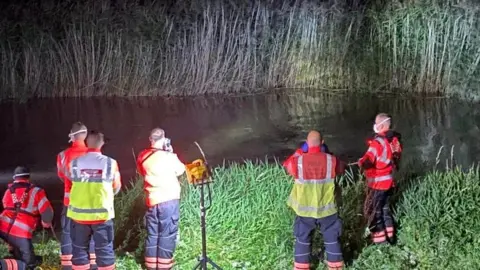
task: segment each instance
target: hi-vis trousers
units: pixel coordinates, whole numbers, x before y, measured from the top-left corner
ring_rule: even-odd
[[[295,247],[294,270],[310,270],[310,262],[312,239],[313,234],[317,227],[319,226],[323,237],[326,254],[328,269],[342,269],[343,265],[343,259],[340,242],[339,241],[342,231],[342,223],[337,214],[336,214],[317,219],[314,218],[297,216],[294,223],[294,234],[296,238]]]
[[[113,220],[109,220],[103,223],[90,225],[88,224],[81,224],[72,220],[71,225],[71,235],[73,248],[72,267],[73,270],[86,270],[90,269],[89,248],[90,241],[93,239],[95,247],[96,259],[96,263],[98,267],[98,270],[115,270],[115,256],[113,246],[114,235]]]
[[[147,231],[147,237],[145,245],[145,265],[148,270],[167,270],[172,268],[174,264],[173,257],[176,247],[178,231],[179,211],[179,200],[172,200],[148,208],[145,217],[145,223]]]
[[[379,244],[386,243],[387,239],[393,242],[394,236],[394,221],[391,213],[390,206],[388,201],[393,189],[386,190],[382,190],[368,189],[371,194],[371,201],[368,212],[372,217],[367,218],[372,221],[368,224],[371,234],[371,238],[374,244]]]
[[[71,220],[66,214],[67,212],[67,208],[68,207],[64,206],[62,211],[61,218],[61,224],[62,230],[61,237],[60,242],[61,240],[61,264],[62,270],[72,270],[72,242],[70,234]],[[91,239],[89,247],[90,269],[97,269],[94,245],[93,239]]]

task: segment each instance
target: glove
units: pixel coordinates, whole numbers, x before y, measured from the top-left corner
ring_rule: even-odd
[[[368,159],[364,159],[366,160],[359,159],[358,162],[358,166],[361,168],[365,169],[369,169],[374,167],[374,164]]]
[[[42,221],[41,223],[42,223],[43,228],[51,228],[51,223],[47,223]]]

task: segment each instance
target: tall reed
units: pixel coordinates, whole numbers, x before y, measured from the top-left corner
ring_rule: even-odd
[[[225,0],[207,1],[144,1],[143,5],[123,0],[123,6],[111,6],[111,1],[90,1],[83,5],[70,1],[63,3],[44,3],[24,7],[14,12],[20,20],[10,18],[11,9],[5,9],[0,24],[0,88],[0,98],[113,95],[126,96],[153,95],[192,95],[208,93],[227,93],[248,92],[276,87],[299,88],[312,87],[333,89],[399,89],[403,91],[451,93],[471,89],[477,84],[480,50],[478,9],[476,3],[469,6],[422,5],[426,1],[417,1],[380,8],[359,6],[349,7],[342,1],[319,3],[315,0],[288,2],[257,1],[240,3]],[[36,17],[32,14],[44,14]]]

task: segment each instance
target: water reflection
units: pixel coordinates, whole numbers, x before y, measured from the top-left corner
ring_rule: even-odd
[[[148,144],[147,135],[153,127],[160,126],[165,129],[180,157],[186,161],[200,156],[192,141],[199,141],[212,163],[219,164],[226,160],[241,160],[245,158],[263,158],[267,155],[282,158],[291,152],[310,129],[319,129],[324,135],[329,148],[345,160],[354,161],[366,150],[365,138],[370,135],[375,114],[381,111],[392,113],[396,129],[403,134],[405,148],[404,165],[421,161],[435,162],[438,149],[443,145],[448,149],[455,144],[455,159],[458,164],[467,165],[477,161],[480,155],[479,128],[480,108],[476,105],[449,99],[433,98],[429,99],[389,96],[379,97],[366,95],[328,94],[316,91],[291,91],[284,94],[271,93],[263,95],[239,97],[173,99],[149,98],[127,99],[118,98],[106,99],[95,98],[83,99],[48,99],[32,101],[25,104],[3,103],[0,108],[0,113],[4,116],[0,125],[0,145],[3,150],[0,155],[1,184],[10,180],[11,172],[16,165],[23,164],[31,167],[37,174],[36,183],[45,186],[50,197],[55,200],[61,198],[62,186],[55,176],[55,155],[67,146],[67,136],[71,123],[78,120],[85,122],[89,128],[102,130],[109,140],[104,152],[118,160],[125,181],[134,175],[134,155]]]

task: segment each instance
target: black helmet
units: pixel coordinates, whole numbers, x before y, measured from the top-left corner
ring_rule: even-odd
[[[26,167],[22,166],[18,166],[14,171],[14,175],[13,177],[14,179],[21,178],[29,178],[30,176],[30,170]]]

